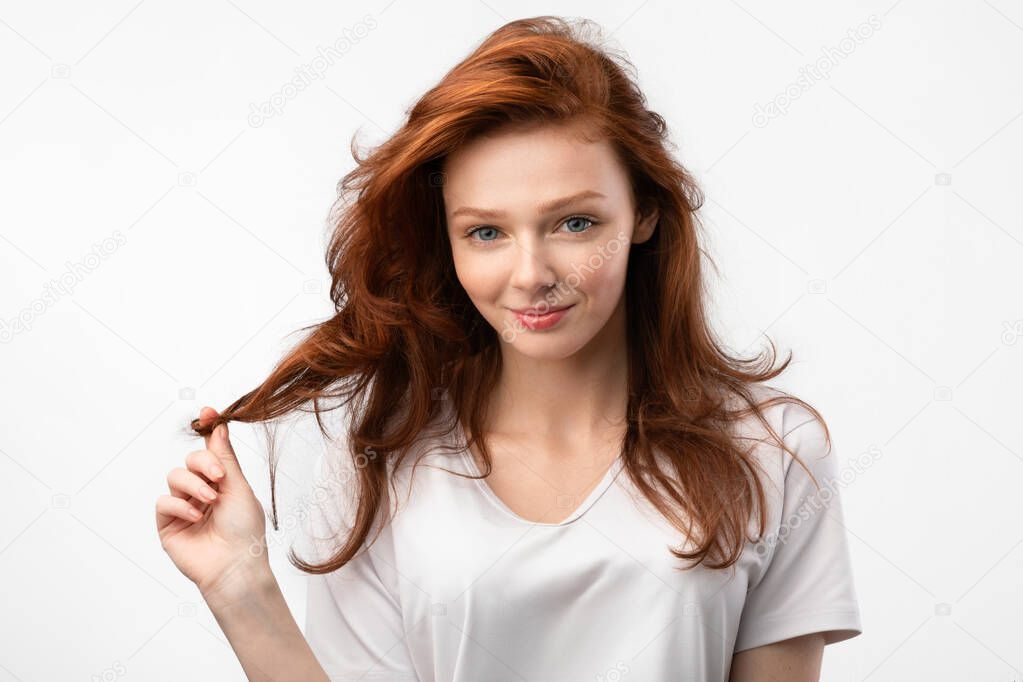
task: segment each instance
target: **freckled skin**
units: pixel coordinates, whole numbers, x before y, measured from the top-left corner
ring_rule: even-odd
[[[568,358],[592,343],[624,344],[624,289],[630,244],[649,240],[658,219],[655,210],[640,216],[627,174],[610,142],[581,140],[577,124],[550,124],[538,127],[505,128],[466,144],[446,159],[443,192],[448,232],[458,279],[480,313],[499,333],[506,351],[543,361]],[[536,331],[524,327],[509,308],[539,307],[543,310],[575,304],[561,322],[551,329]],[[540,216],[536,213],[540,204],[588,190],[605,195],[581,199]],[[452,215],[462,206],[502,211],[504,216]],[[475,226],[481,228],[468,237],[464,232]]]

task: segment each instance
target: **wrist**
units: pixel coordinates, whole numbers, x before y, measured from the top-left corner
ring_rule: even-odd
[[[212,610],[227,608],[240,602],[245,602],[268,594],[277,586],[276,579],[265,557],[254,557],[240,561],[209,583],[197,585],[204,599]]]

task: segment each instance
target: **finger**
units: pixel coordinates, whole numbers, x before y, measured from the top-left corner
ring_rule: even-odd
[[[190,495],[184,500],[195,507],[202,513],[205,515],[212,503],[207,503],[200,499]]]
[[[157,499],[156,506],[156,515],[158,528],[162,528],[175,519],[179,518],[190,523],[193,523],[203,518],[203,512],[192,504],[183,499],[169,495],[162,495]]]
[[[163,531],[167,526],[180,517],[165,515],[157,510],[157,523],[158,531]],[[204,517],[206,514],[206,510],[211,506],[191,496],[189,496],[184,500],[200,511]],[[192,523],[190,518],[183,523]]]
[[[167,477],[168,485],[173,496],[182,499],[188,494],[205,502],[211,502],[218,497],[218,493],[195,473],[179,467],[170,471]]]
[[[189,470],[202,475],[210,482],[215,482],[221,479],[226,473],[216,454],[209,450],[199,450],[189,453],[186,457],[186,465]]]

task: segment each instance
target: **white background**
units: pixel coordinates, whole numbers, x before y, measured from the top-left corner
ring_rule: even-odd
[[[287,335],[330,314],[323,251],[335,183],[352,165],[348,143],[374,144],[395,130],[414,101],[488,33],[508,20],[541,14],[584,15],[596,20],[635,64],[651,107],[666,117],[680,156],[706,191],[707,247],[721,270],[712,276],[716,324],[735,351],[755,352],[768,334],[795,362],[777,383],[823,411],[842,461],[877,453],[842,490],[865,634],[826,649],[822,680],[1023,680],[1023,630],[1021,626],[1023,423],[1018,386],[1023,378],[1023,78],[1023,5],[1006,0],[814,3],[720,2],[369,2],[288,4],[234,0],[171,3],[139,2],[0,4],[0,328],[2,520],[0,524],[0,680],[244,679],[233,653],[196,590],[163,553],[154,528],[154,500],[166,491],[165,475],[203,442],[181,433],[203,404],[222,408],[259,383],[296,336]],[[255,127],[248,114],[367,16],[375,24],[314,82]],[[285,518],[308,478],[312,452],[298,443],[281,452],[278,510]],[[261,431],[231,425],[244,470],[269,509],[269,484]],[[792,93],[785,114],[754,122],[754,111],[782,97],[804,69],[831,53],[830,75]],[[304,622],[304,577],[286,563],[282,541],[272,543],[274,567],[297,620]],[[46,284],[74,271],[73,287],[46,304]],[[861,42],[841,41],[873,16],[878,27]]]

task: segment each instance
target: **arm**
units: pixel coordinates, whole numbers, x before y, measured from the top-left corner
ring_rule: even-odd
[[[329,682],[327,675],[319,663],[293,617],[272,571],[260,563],[258,568],[238,570],[222,584],[202,594],[235,652],[248,679],[271,682],[288,681],[308,681]]]
[[[761,682],[767,680],[781,682],[818,682],[825,642],[823,633],[813,633],[741,651],[733,656],[729,682]]]

